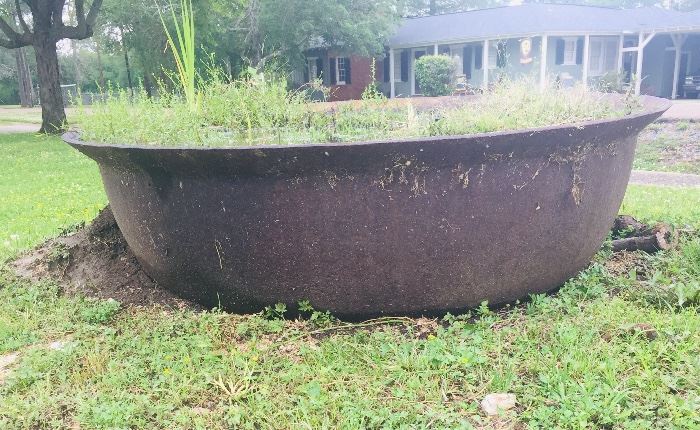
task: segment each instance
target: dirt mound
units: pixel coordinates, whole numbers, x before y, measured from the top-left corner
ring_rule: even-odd
[[[66,233],[55,239],[49,240],[39,247],[15,260],[11,265],[20,276],[34,280],[51,278],[59,281],[67,294],[80,294],[90,297],[105,299],[112,298],[125,305],[146,306],[158,305],[173,308],[196,308],[196,305],[184,300],[161,288],[143,271],[139,263],[129,248],[108,205],[91,224],[71,233]]]

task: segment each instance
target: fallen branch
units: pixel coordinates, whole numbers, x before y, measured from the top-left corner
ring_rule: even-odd
[[[653,228],[636,220],[633,217],[624,215],[617,218],[614,225],[613,230],[613,235],[629,235],[629,237],[618,239],[612,241],[612,248],[613,252],[628,251],[635,251],[640,250],[649,253],[655,253],[659,251],[668,250],[676,246],[678,239],[678,233],[666,224],[658,224]]]

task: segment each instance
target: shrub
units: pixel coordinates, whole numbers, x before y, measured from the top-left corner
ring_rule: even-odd
[[[424,95],[429,96],[443,96],[452,94],[452,86],[456,69],[456,65],[454,61],[451,57],[443,55],[434,55],[430,56],[424,56],[417,60],[415,64],[415,70],[416,78]]]

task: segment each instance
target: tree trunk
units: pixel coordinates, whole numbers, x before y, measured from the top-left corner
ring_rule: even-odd
[[[124,56],[127,75],[127,80],[130,93],[133,97],[134,92],[133,91],[133,86],[131,69],[129,56],[128,53],[128,48],[126,43],[124,34],[124,30],[120,27],[120,32],[122,45]]]
[[[104,74],[104,67],[102,61],[100,44],[98,40],[95,40],[95,44],[97,59],[99,75],[99,81],[100,88],[103,92],[106,86]]]
[[[49,34],[36,34],[34,47],[35,51],[40,88],[40,95],[42,110],[42,125],[40,131],[42,133],[59,133],[63,131],[66,125],[66,116],[62,91],[60,86],[59,71],[59,67],[56,43],[50,39]]]
[[[29,108],[34,107],[33,92],[33,87],[30,70],[26,60],[26,54],[24,48],[20,48],[15,50],[19,88],[20,103],[22,107]]]

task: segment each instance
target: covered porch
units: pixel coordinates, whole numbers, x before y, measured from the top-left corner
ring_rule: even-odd
[[[421,94],[419,83],[415,80],[415,61],[423,55],[443,54],[453,57],[456,63],[457,74],[463,76],[471,87],[485,89],[502,77],[516,78],[529,77],[543,87],[554,81],[564,85],[572,85],[576,82],[584,82],[591,88],[603,88],[613,86],[631,86],[635,94],[647,94],[674,99],[684,96],[683,87],[686,77],[700,72],[700,27],[684,31],[651,32],[591,33],[579,34],[563,32],[537,35],[533,34],[485,39],[477,39],[446,42],[441,41],[413,46],[393,46],[389,48],[384,67],[384,90],[391,97],[409,97]]]

